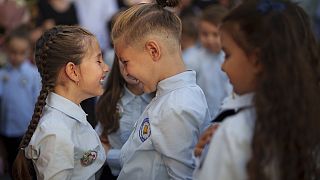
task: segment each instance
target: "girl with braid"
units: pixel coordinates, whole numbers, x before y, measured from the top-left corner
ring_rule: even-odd
[[[72,179],[88,179],[93,180],[97,171],[101,168],[105,161],[105,150],[101,144],[98,136],[86,119],[86,114],[80,106],[80,102],[88,98],[103,94],[103,80],[108,69],[102,58],[101,50],[95,37],[89,32],[79,27],[73,26],[56,26],[43,34],[36,44],[35,58],[38,69],[42,79],[42,86],[29,127],[22,140],[20,146],[20,150],[15,161],[13,174],[17,180],[23,179],[24,180],[31,179],[32,164],[38,180],[47,179],[53,180]]]

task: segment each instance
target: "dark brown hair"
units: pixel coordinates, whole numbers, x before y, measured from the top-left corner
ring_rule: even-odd
[[[29,45],[31,45],[31,41],[29,36],[30,36],[31,29],[28,25],[22,24],[24,25],[21,25],[17,27],[11,31],[9,33],[5,38],[5,43],[7,46],[9,42],[14,38],[18,38],[23,39],[27,41]]]
[[[42,114],[43,109],[46,104],[46,99],[49,93],[53,91],[60,69],[64,67],[68,62],[72,62],[77,65],[80,64],[90,43],[93,36],[91,33],[77,26],[57,26],[45,32],[36,43],[35,58],[37,67],[42,79],[42,87],[40,94],[36,103],[33,115],[27,130],[20,144],[20,150],[14,163],[13,170],[14,179],[19,180],[31,180],[30,170],[32,167],[30,160],[26,159],[24,150],[28,145],[37,127]]]
[[[117,18],[113,27],[111,35],[114,43],[119,39],[125,40],[126,43],[133,43],[141,39],[150,34],[161,34],[165,36],[169,39],[175,40],[180,45],[181,27],[181,22],[178,16],[173,13],[165,8],[166,6],[170,7],[174,7],[178,5],[179,0],[156,0],[158,3],[147,3],[135,5],[121,13]]]
[[[209,23],[218,27],[221,22],[222,22],[223,18],[227,15],[228,11],[228,9],[221,5],[212,5],[206,8],[205,8],[201,16],[200,15],[200,20],[203,21],[209,22]]]
[[[257,10],[262,1],[252,0],[248,0],[237,7],[223,20],[222,31],[230,35],[241,48],[248,54],[258,52],[258,60],[261,62],[263,69],[257,80],[257,88],[254,101],[256,109],[256,118],[252,143],[252,155],[247,166],[248,177],[252,180],[282,179],[301,180],[320,179],[319,152],[320,154],[320,135],[319,131],[320,127],[320,97],[319,95],[320,89],[318,84],[319,80],[319,51],[317,51],[316,39],[311,29],[309,18],[302,8],[292,2],[272,1],[278,3],[278,7],[283,5],[284,8],[276,8],[272,7]]]
[[[122,97],[125,84],[126,83],[120,72],[119,62],[115,55],[111,71],[108,77],[107,81],[103,95],[101,95],[97,103],[96,108],[96,117],[101,124],[103,128],[102,134],[100,134],[104,137],[106,137],[111,133],[116,132],[119,128],[119,124],[120,116],[118,112],[117,111],[117,104],[121,97]]]

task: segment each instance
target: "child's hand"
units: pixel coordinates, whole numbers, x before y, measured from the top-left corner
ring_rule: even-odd
[[[205,132],[203,133],[198,142],[194,150],[194,154],[196,157],[200,157],[202,153],[203,149],[205,146],[205,145],[209,144],[209,143],[212,138],[212,137],[217,129],[219,125],[218,123],[215,123],[213,124],[207,128]]]
[[[108,138],[107,138],[100,136],[100,140],[105,150],[106,155],[111,148],[111,146],[109,142]]]

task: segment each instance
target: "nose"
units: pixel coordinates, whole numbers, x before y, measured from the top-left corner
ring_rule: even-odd
[[[105,63],[103,61],[103,71],[105,72],[109,72],[110,70],[109,66]]]

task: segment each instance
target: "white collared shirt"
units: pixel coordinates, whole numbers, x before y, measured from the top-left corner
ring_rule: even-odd
[[[118,104],[119,113],[121,117],[119,123],[120,123],[119,128],[116,132],[110,134],[108,137],[109,142],[112,148],[108,151],[107,156],[107,162],[113,175],[115,176],[119,175],[121,169],[120,160],[120,151],[122,147],[128,139],[133,129],[135,122],[137,121],[147,105],[149,104],[152,98],[151,94],[134,95],[126,86],[123,91],[123,95],[120,100]],[[100,136],[103,130],[100,122],[95,129]]]
[[[121,180],[129,180],[146,179],[150,180],[175,179],[192,179],[192,173],[195,165],[191,155],[194,148],[203,129],[210,120],[210,116],[205,97],[201,89],[196,84],[195,71],[187,71],[158,82],[156,97],[152,100],[138,120],[130,137],[121,150],[121,162],[123,166],[118,179]]]
[[[80,180],[95,179],[95,174],[102,166],[106,158],[104,149],[101,144],[99,137],[91,126],[87,121],[86,116],[87,116],[80,106],[61,96],[54,93],[50,93],[46,101],[47,104],[43,110],[43,114],[36,130],[33,135],[29,144],[25,150],[26,157],[32,159],[34,165],[37,173],[37,179],[40,180],[66,180],[64,179]],[[96,155],[96,159],[92,161],[92,164],[83,165],[86,152],[90,152]]]
[[[238,110],[243,109],[236,114],[228,117],[220,124],[218,129],[215,133],[209,145],[209,148],[204,161],[199,164],[194,173],[194,180],[201,180],[213,179],[220,180],[243,180],[247,179],[246,168],[247,163],[251,155],[251,138],[252,140],[254,121],[256,116],[252,100],[254,95],[255,94],[251,93],[233,98],[228,98],[222,106],[222,111],[230,109]]]

